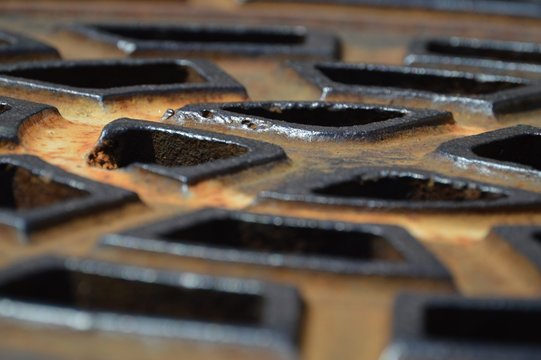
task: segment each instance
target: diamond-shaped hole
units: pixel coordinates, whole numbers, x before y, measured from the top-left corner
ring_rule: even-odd
[[[19,68],[2,74],[26,79],[46,82],[59,85],[92,89],[104,89],[120,87],[144,85],[161,85],[185,83],[200,83],[205,82],[204,78],[191,67],[172,63],[142,63],[138,64],[114,64],[92,65],[79,64],[71,66],[50,66],[43,68]]]
[[[469,45],[462,43],[458,44],[454,44],[450,42],[433,40],[428,42],[426,47],[427,51],[434,54],[469,57],[496,60],[529,63],[537,63],[541,64],[541,53],[537,52],[518,51],[506,49],[501,49],[480,45]]]
[[[538,325],[541,320],[541,311],[537,308],[513,308],[481,306],[431,304],[424,310],[424,331],[427,337],[435,339],[466,342],[488,342],[498,344],[533,345],[537,346],[541,341],[541,334],[537,331]]]
[[[283,224],[277,225],[232,219],[220,219],[207,221],[165,234],[159,237],[174,242],[190,243],[196,245],[213,246],[274,254],[278,253],[305,256],[312,256],[364,261],[369,260],[404,261],[403,255],[388,242],[384,237],[369,233],[341,231],[317,228],[300,227]]]
[[[528,166],[541,171],[541,159],[538,155],[541,150],[541,135],[526,134],[507,138],[508,139],[497,140],[484,144],[478,145],[472,148],[472,152],[478,156],[491,159],[498,161],[509,162]]]
[[[103,168],[118,168],[125,167],[133,163],[152,164],[168,167],[195,166],[213,161],[227,159],[248,153],[248,148],[234,144],[210,140],[204,140],[164,131],[150,130],[127,130],[115,135],[89,155],[89,163]]]
[[[458,77],[449,77],[429,74],[411,73],[403,73],[398,71],[380,70],[376,69],[342,68],[320,65],[316,67],[321,73],[333,82],[356,86],[368,86],[385,87],[425,91],[448,95],[486,95],[495,93],[500,91],[507,90],[524,86],[524,84],[518,82],[498,81],[482,81],[474,78]]]
[[[162,41],[198,43],[220,43],[229,44],[233,43],[248,44],[264,44],[287,45],[302,44],[305,40],[305,35],[301,33],[290,31],[277,31],[252,29],[202,28],[176,27],[128,26],[124,27],[118,26],[96,25],[93,28],[115,35],[131,39],[142,41]]]
[[[20,211],[29,210],[54,204],[60,202],[83,197],[89,195],[87,192],[62,184],[55,182],[48,178],[35,175],[26,169],[10,165],[0,165],[0,208]]]
[[[253,116],[276,120],[303,125],[330,127],[346,127],[364,125],[402,117],[406,114],[402,112],[373,108],[363,108],[325,107],[302,107],[297,108],[259,107],[225,106],[223,110],[241,115]]]
[[[9,110],[11,108],[6,104],[1,104],[0,102],[0,114],[1,114]]]
[[[20,301],[73,308],[86,311],[100,311],[135,315],[204,321],[220,323],[247,324],[258,324],[261,318],[262,299],[259,295],[232,293],[194,287],[187,288],[151,282],[133,280],[87,273],[65,269],[47,269],[41,272],[22,276],[0,286],[0,297]]]
[[[411,176],[388,176],[390,177],[366,178],[367,179],[360,178],[329,185],[324,187],[312,190],[313,194],[344,198],[362,198],[397,201],[456,201],[454,202],[481,200],[494,200],[506,197],[503,193],[488,192],[472,186],[460,186],[431,179],[422,179]]]

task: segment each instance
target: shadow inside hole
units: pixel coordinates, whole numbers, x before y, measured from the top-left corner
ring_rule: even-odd
[[[541,158],[539,154],[541,150],[541,136],[539,135],[525,134],[511,137],[506,139],[498,140],[476,146],[472,148],[472,152],[478,156],[498,161],[514,163],[527,166],[537,170],[541,170]]]
[[[485,308],[463,305],[441,305],[430,305],[425,309],[423,329],[427,337],[434,339],[441,339],[457,342],[477,342],[490,343],[494,345],[527,345],[538,346],[541,342],[541,333],[537,332],[538,325],[541,320],[541,309],[521,308],[489,307]]]
[[[390,177],[370,178],[365,179],[361,178],[346,181],[333,184],[312,190],[314,194],[334,197],[349,198],[361,198],[402,201],[452,201],[456,202],[482,200],[494,200],[506,197],[503,193],[490,192],[466,185],[460,186],[449,183],[445,183],[430,179],[421,179],[410,176],[394,176]]]
[[[195,166],[214,161],[232,158],[246,154],[248,149],[239,145],[213,140],[205,140],[165,131],[149,130],[127,130],[117,134],[100,145],[89,157],[89,162],[100,167],[119,168],[125,167],[135,163],[146,164],[152,164],[169,167]]]
[[[365,125],[405,116],[403,112],[372,108],[352,108],[314,107],[299,108],[260,107],[225,106],[222,110],[241,115],[253,116],[276,120],[303,125],[330,127],[345,127]]]
[[[260,252],[272,254],[282,254],[321,257],[363,261],[370,260],[401,261],[405,260],[402,254],[382,236],[369,233],[341,231],[317,228],[309,228],[286,225],[277,225],[245,221],[233,219],[217,219],[196,224],[189,227],[163,234],[159,237],[170,241],[196,245],[211,246]]]
[[[68,66],[53,66],[33,68],[23,68],[0,72],[0,75],[7,75],[26,79],[46,82],[59,85],[91,89],[103,89],[132,86],[147,85],[161,85],[191,83],[202,83],[207,81],[199,73],[190,67],[173,63],[143,63],[141,64],[79,64]]]
[[[271,45],[293,45],[302,44],[306,38],[304,34],[291,31],[278,31],[259,29],[211,28],[167,27],[139,26],[125,27],[117,26],[97,25],[92,27],[107,33],[139,41],[160,41],[190,43],[256,44]]]
[[[330,67],[321,65],[316,67],[321,73],[331,81],[347,85],[384,87],[424,91],[447,95],[462,95],[466,96],[487,95],[499,92],[504,90],[508,90],[525,86],[525,84],[519,82],[501,81],[483,81],[478,79],[472,78],[426,74],[420,73],[404,73],[397,71],[385,70]]]
[[[138,281],[62,269],[48,269],[41,272],[27,275],[0,285],[0,297],[18,301],[65,307],[86,311],[98,311],[175,319],[182,319],[220,323],[256,325],[261,321],[263,301],[260,295],[227,292],[198,288],[187,288],[151,282]]]
[[[66,185],[55,182],[48,178],[36,175],[25,169],[10,165],[0,165],[0,208],[5,209],[19,211],[29,210],[46,206],[77,198],[88,196],[89,193]]]

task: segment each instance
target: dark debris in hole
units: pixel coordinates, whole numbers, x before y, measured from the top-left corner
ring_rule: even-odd
[[[432,110],[411,109],[351,103],[315,102],[244,102],[242,103],[216,103],[189,105],[177,110],[175,116],[170,120],[174,123],[182,123],[186,120],[212,124],[219,124],[234,128],[250,131],[265,132],[273,132],[305,140],[344,139],[357,139],[376,140],[391,136],[401,132],[421,127],[442,125],[455,123],[451,113]]]
[[[285,154],[281,148],[272,144],[231,136],[145,121],[126,119],[119,119],[108,124],[103,130],[99,140],[93,151],[88,156],[88,163],[93,166],[109,169],[113,169],[134,166],[156,174],[169,177],[188,184],[218,176],[231,174],[253,166],[265,164],[285,158]]]
[[[441,174],[408,168],[389,168],[367,167],[368,168],[338,170],[331,174],[319,175],[307,175],[287,183],[280,188],[262,193],[262,198],[337,206],[348,206],[387,211],[394,210],[438,211],[501,211],[535,209],[541,207],[541,195],[531,192],[492,185],[462,178],[448,177]]]
[[[442,265],[419,243],[403,230],[394,226],[363,224],[355,224],[221,210],[217,209],[207,209],[195,213],[171,218],[152,224],[139,227],[117,234],[108,235],[101,241],[102,245],[218,261],[240,263],[354,275],[371,275],[431,278],[448,281],[451,277]]]
[[[484,133],[477,135],[454,139],[440,145],[438,149],[438,153],[451,159],[461,166],[471,166],[478,170],[482,167],[490,169],[506,171],[513,171],[533,176],[538,176],[541,171],[541,163],[538,154],[541,149],[541,129],[535,127],[524,125],[517,125],[517,126],[501,129]]]
[[[277,26],[251,26],[237,25],[233,26],[200,24],[196,25],[174,24],[143,24],[139,23],[121,24],[101,23],[103,24],[81,24],[71,28],[77,32],[96,40],[113,44],[126,53],[131,55],[158,54],[162,56],[207,56],[282,57],[304,59],[315,59],[326,60],[339,59],[341,50],[339,39],[332,34],[320,31],[314,31],[303,27]]]
[[[35,322],[34,316],[27,317],[28,310],[34,315],[37,310],[44,316],[40,319],[51,325],[70,326],[82,314],[91,319],[87,327],[76,327],[77,330],[102,330],[191,339],[202,341],[216,341],[257,346],[295,347],[298,340],[302,315],[302,301],[295,289],[287,286],[252,280],[212,277],[198,274],[165,272],[150,268],[134,267],[91,260],[51,257],[41,257],[26,263],[20,263],[3,270],[0,282],[0,299],[10,300],[10,305],[0,304],[0,316]]]

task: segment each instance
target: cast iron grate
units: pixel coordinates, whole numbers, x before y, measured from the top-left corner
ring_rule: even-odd
[[[116,187],[96,182],[68,173],[33,156],[25,155],[1,155],[0,160],[0,223],[18,229],[22,240],[26,240],[31,231],[55,225],[73,218],[120,206],[138,200],[137,194]]]
[[[393,355],[392,359],[429,359],[430,355],[437,354],[437,359],[470,359],[474,360],[507,359],[533,360],[541,357],[540,336],[536,329],[541,317],[541,302],[537,300],[522,300],[502,298],[465,298],[457,296],[436,296],[407,294],[399,297],[396,302],[394,314],[393,341],[388,353]]]
[[[406,64],[411,65],[435,64],[444,66],[482,68],[492,70],[499,69],[509,71],[532,72],[541,72],[541,45],[534,43],[489,40],[469,38],[451,37],[447,38],[429,38],[419,39],[412,42],[407,55],[404,60]]]
[[[213,209],[207,209],[194,213],[176,217],[116,234],[108,235],[101,241],[102,245],[175,255],[217,261],[254,264],[258,265],[356,275],[368,275],[401,276],[419,278],[451,279],[447,271],[424,247],[401,228],[385,225],[356,224],[296,218]]]
[[[283,26],[261,26],[257,27],[238,25],[175,25],[130,23],[126,24],[85,24],[74,26],[74,30],[96,40],[113,44],[126,53],[133,56],[153,55],[168,56],[213,56],[256,57],[287,57],[287,58],[331,60],[340,58],[340,43],[337,37],[329,33],[311,30],[300,26],[293,27]]]
[[[480,134],[452,140],[442,144],[438,149],[439,153],[450,158],[460,166],[465,167],[473,167],[479,171],[484,168],[508,171],[513,171],[534,176],[541,174],[541,161],[538,155],[541,148],[541,129],[535,127],[524,125],[517,125],[517,126],[501,129]]]
[[[55,108],[48,105],[36,103],[5,97],[0,97],[0,142],[4,142],[16,145],[20,143],[20,137],[19,135],[22,128],[30,122],[36,121],[39,117],[44,118],[47,112],[56,114],[58,113]]]
[[[0,63],[7,63],[28,60],[39,60],[56,59],[60,57],[58,51],[52,47],[36,40],[22,35],[0,30]]]
[[[136,167],[160,175],[172,178],[187,184],[191,184],[203,180],[218,176],[231,174],[251,167],[285,159],[286,155],[282,149],[275,145],[259,141],[215,133],[184,128],[172,125],[160,124],[152,122],[128,119],[118,119],[105,126],[94,150],[88,155],[88,164],[108,169],[112,169],[128,167]]]
[[[308,175],[294,180],[277,189],[263,192],[260,197],[271,199],[326,205],[359,207],[374,210],[456,211],[461,210],[481,211],[534,209],[541,207],[541,195],[535,193],[492,185],[461,178],[449,177],[436,173],[415,169],[403,168],[367,167],[358,169],[343,169],[331,174]]]
[[[184,95],[222,93],[233,93],[246,96],[245,88],[209,61],[201,60],[167,59],[121,59],[116,60],[54,61],[33,62],[21,63],[0,67],[0,86],[11,88],[21,88],[46,90],[61,93],[90,97],[100,101],[118,98],[127,98],[138,95],[185,94]]]
[[[432,102],[434,106],[445,107],[455,105],[472,112],[481,112],[494,116],[530,110],[538,108],[541,101],[541,83],[535,80],[523,78],[492,74],[472,73],[438,69],[369,64],[352,64],[336,62],[291,62],[290,65],[304,78],[309,81],[322,91],[322,99],[358,98],[363,99],[368,98],[390,103],[415,104],[415,100],[427,100]]]
[[[188,105],[178,110],[172,120],[176,123],[182,124],[186,121],[192,121],[211,124],[221,124],[232,128],[245,130],[251,132],[272,132],[296,138],[307,140],[327,139],[331,140],[348,139],[356,139],[377,140],[420,127],[435,126],[455,123],[451,113],[432,110],[420,110],[351,103],[307,102],[244,102],[240,103],[219,103]]]
[[[260,281],[213,277],[190,273],[176,273],[82,259],[46,257],[17,264],[0,272],[0,316],[87,331],[112,331],[204,341],[216,341],[257,346],[271,346],[294,347],[298,339],[302,314],[302,302],[295,288]]]

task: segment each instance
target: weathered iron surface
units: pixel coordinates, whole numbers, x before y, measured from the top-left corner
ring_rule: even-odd
[[[183,183],[190,184],[217,176],[229,174],[255,166],[285,159],[286,155],[280,147],[267,143],[231,136],[197,130],[185,129],[169,125],[162,125],[151,122],[128,119],[120,119],[110,123],[104,128],[96,146],[88,158],[88,164],[108,169],[115,169],[134,166],[159,175],[170,177]]]
[[[429,100],[435,107],[445,108],[455,104],[473,112],[480,112],[496,117],[504,114],[530,110],[539,108],[541,101],[541,83],[532,79],[482,73],[472,73],[417,67],[405,67],[371,64],[359,64],[304,62],[295,62],[290,65],[305,78],[320,89],[322,99],[358,98],[359,100],[370,99],[379,99],[387,103],[397,103],[408,105],[413,99]]]
[[[198,341],[212,341],[250,346],[273,347],[294,351],[298,338],[298,331],[302,317],[302,304],[296,291],[290,287],[233,278],[218,278],[186,273],[172,273],[146,268],[131,267],[85,259],[79,259],[46,257],[15,265],[0,273],[0,317],[70,328],[76,331],[108,331],[174,338],[186,338]],[[148,305],[160,301],[158,308]]]
[[[312,174],[296,179],[282,188],[266,191],[261,196],[286,201],[304,202],[324,205],[347,206],[366,208],[373,210],[457,211],[474,210],[474,211],[539,209],[541,205],[541,194],[471,181],[467,179],[447,177],[440,174],[409,168],[362,168],[354,170],[337,170],[332,174]]]
[[[256,264],[265,266],[288,267],[304,270],[323,271],[340,274],[432,278],[450,281],[450,276],[442,265],[415,240],[400,228],[390,226],[323,221],[220,210],[216,209],[208,209],[189,215],[173,218],[157,223],[129,230],[120,234],[106,236],[102,241],[103,245],[219,261]],[[216,233],[223,234],[220,240],[216,238]]]
[[[312,102],[244,102],[240,103],[206,104],[189,105],[177,110],[173,118],[174,123],[181,125],[186,122],[193,121],[203,123],[218,124],[237,129],[242,129],[248,132],[273,132],[290,137],[308,141],[315,140],[345,140],[349,139],[373,141],[396,135],[402,132],[426,126],[436,126],[454,123],[451,113],[429,110],[421,110],[368,105],[352,103]]]
[[[455,139],[440,145],[438,152],[453,159],[458,165],[481,170],[488,169],[515,171],[527,175],[538,177],[541,175],[541,163],[538,156],[536,155],[541,148],[541,128],[524,125],[518,125],[513,127],[501,129],[473,136]]]
[[[0,85],[9,88],[23,88],[41,90],[93,98],[100,101],[144,95],[175,93],[193,94],[215,92],[244,94],[245,90],[241,85],[213,64],[204,60],[130,59],[117,60],[32,62],[19,63],[0,67]]]
[[[114,44],[122,51],[132,56],[206,56],[257,57],[283,57],[288,58],[332,60],[340,58],[340,44],[338,38],[330,33],[313,31],[303,27],[291,27],[281,26],[267,27],[199,25],[129,24],[108,23],[110,24],[85,24],[73,26],[74,30],[94,39]]]

